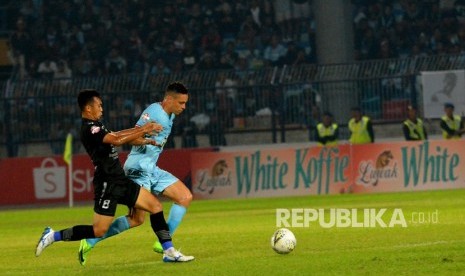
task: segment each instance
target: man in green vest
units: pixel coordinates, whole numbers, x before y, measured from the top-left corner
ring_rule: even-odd
[[[444,140],[445,139],[460,139],[463,133],[465,133],[464,124],[462,118],[458,115],[453,114],[455,106],[451,103],[446,103],[444,106],[445,115],[441,117],[440,127],[441,127]]]
[[[351,109],[352,117],[348,124],[348,127],[351,134],[349,141],[352,144],[363,144],[374,143],[375,138],[374,137],[374,133],[372,123],[368,116],[362,116],[361,108],[357,107]]]
[[[316,128],[316,136],[315,140],[316,140],[319,146],[336,146],[338,143],[339,130],[337,124],[333,122],[333,116],[332,114],[328,112],[323,112],[322,122],[319,123]]]
[[[417,141],[426,140],[427,138],[427,133],[422,120],[421,119],[417,117],[417,110],[414,106],[410,105],[407,108],[407,118],[403,123],[403,130],[404,136],[407,141]]]

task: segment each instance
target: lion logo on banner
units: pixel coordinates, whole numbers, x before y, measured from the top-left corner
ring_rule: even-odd
[[[219,177],[223,175],[226,171],[228,166],[225,160],[219,160],[214,164],[212,168],[211,175],[212,179],[218,178]],[[214,190],[215,186],[212,186],[212,187],[209,192],[209,194],[212,194]]]
[[[376,169],[382,169],[389,165],[390,162],[393,158],[392,152],[389,150],[385,150],[387,151],[383,151],[378,157],[376,161]]]
[[[230,173],[228,169],[228,165],[224,159],[218,161],[212,166],[211,170],[203,170],[199,173],[198,178],[199,184],[197,189],[202,192],[207,192],[208,194],[212,194],[217,186],[231,186]]]
[[[354,186],[360,186],[365,188],[377,186],[381,180],[387,180],[397,178],[398,172],[397,164],[394,159],[394,156],[391,150],[384,150],[377,156],[375,160],[367,160],[359,162],[359,176],[357,177],[355,185],[350,185],[341,189],[341,193],[349,193],[353,191],[353,189],[359,189]]]
[[[389,150],[385,150],[387,151],[383,151],[377,158],[375,166],[375,171],[379,173],[376,174],[378,175],[372,185],[375,186],[377,185],[380,177],[378,176],[380,175],[379,172],[381,172],[388,166],[390,162],[393,158],[392,152]]]

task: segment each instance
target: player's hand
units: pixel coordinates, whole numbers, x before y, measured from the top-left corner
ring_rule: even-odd
[[[151,139],[145,139],[145,145],[149,145],[158,146],[157,142],[155,140]]]
[[[154,122],[148,122],[143,126],[144,130],[145,133],[150,134],[155,134],[163,130],[163,127],[161,125]]]

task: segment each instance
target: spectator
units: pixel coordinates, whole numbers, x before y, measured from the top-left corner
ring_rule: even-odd
[[[292,25],[291,24],[292,13],[291,0],[273,0],[273,5],[275,13],[275,20],[279,27],[280,27],[281,33],[282,34],[290,34],[291,32]]]
[[[176,37],[176,38],[173,43],[174,45],[174,49],[180,52],[182,52],[185,48],[186,41],[184,35],[182,33],[178,33]]]
[[[171,72],[171,70],[165,65],[165,61],[161,58],[158,58],[153,66],[151,67],[150,72],[152,75],[163,74],[170,74]]]
[[[201,46],[204,53],[207,52],[212,52],[216,54],[218,54],[220,51],[221,42],[221,38],[216,27],[212,26],[210,26],[207,33],[206,34],[202,36],[201,42]]]
[[[260,7],[259,2],[258,0],[252,0],[250,4],[250,8],[249,10],[253,20],[257,26],[261,27],[262,26],[263,18],[263,14]]]
[[[224,52],[222,53],[221,58],[224,58],[225,62],[229,64],[231,67],[229,68],[232,68],[236,62],[238,58],[238,55],[235,50],[235,44],[233,41],[229,41],[226,46],[226,48]]]
[[[259,27],[253,20],[252,15],[247,15],[249,16],[246,16],[244,21],[241,25],[239,30],[238,37],[240,40],[244,40],[255,39],[255,38],[259,32]]]
[[[39,64],[37,71],[43,79],[44,78],[52,78],[57,70],[57,66],[55,62],[50,58],[47,58]]]
[[[131,29],[129,37],[127,43],[127,52],[126,54],[128,58],[127,60],[131,63],[132,63],[132,61],[138,58],[142,50],[143,46],[143,44],[137,29]],[[128,65],[131,66],[132,64]]]
[[[274,35],[271,39],[271,44],[267,47],[266,48],[264,52],[264,59],[272,65],[278,65],[280,59],[286,55],[287,51],[287,49],[281,44],[278,36]]]
[[[79,75],[80,76],[87,76],[91,74],[94,70],[94,64],[87,51],[83,50],[75,61],[73,65],[74,70],[75,74]]]
[[[213,54],[207,52],[207,53],[204,54],[199,64],[198,65],[198,69],[201,70],[211,70],[216,69],[216,64],[215,66]]]
[[[106,73],[111,75],[125,73],[126,71],[126,67],[127,63],[125,58],[121,55],[120,54],[119,50],[115,48],[112,48],[110,52],[105,61],[105,67]]]
[[[9,41],[11,48],[11,57],[13,60],[13,64],[17,69],[21,77],[24,77],[26,73],[25,68],[29,61],[31,53],[31,48],[32,40],[29,34],[26,29],[26,25],[23,19],[21,18],[16,21],[16,30],[11,36]]]
[[[402,128],[404,136],[407,141],[416,141],[427,140],[427,133],[424,125],[422,120],[421,119],[417,117],[417,110],[414,106],[410,105],[407,108],[408,115],[407,119],[403,122],[403,126]]]
[[[238,30],[239,23],[238,22],[237,14],[234,13],[232,9],[230,4],[227,2],[223,2],[218,8],[218,20],[217,20],[220,31],[221,30],[223,38],[226,39],[232,39],[232,40],[236,37]]]
[[[66,62],[67,61],[61,60],[57,63],[57,69],[54,73],[54,74],[53,78],[59,80],[60,85],[64,87],[70,84],[71,82],[72,72],[70,68],[68,66]]]
[[[256,47],[256,46],[253,39],[250,39],[245,42],[245,49],[241,50],[238,55],[238,59],[239,58],[248,62],[248,68],[253,69],[260,69],[264,66],[264,62],[262,53],[258,47]]]
[[[216,91],[216,95],[220,98],[225,97],[231,100],[232,101],[234,101],[237,95],[237,88],[235,87],[237,84],[233,79],[228,77],[225,73],[220,73],[215,84]]]
[[[166,62],[167,66],[171,68],[172,69],[177,62],[182,60],[182,56],[181,52],[177,50],[174,44],[170,44],[168,47],[167,51],[164,54],[164,59]]]
[[[182,54],[183,59],[184,67],[189,70],[195,68],[199,61],[198,56],[195,52],[191,43],[187,43],[185,48]]]
[[[280,63],[283,64],[289,65],[293,65],[296,60],[298,56],[299,49],[294,41],[290,41],[287,45],[287,49],[286,53],[281,59]]]
[[[300,22],[310,17],[310,5],[308,0],[291,0],[292,16],[291,15],[293,27],[292,25],[292,30],[291,37],[295,39],[298,34],[298,28],[295,27],[299,26]]]
[[[455,106],[451,103],[446,103],[444,106],[445,115],[441,117],[440,127],[441,127],[444,140],[445,139],[460,139],[465,132],[464,123],[462,119],[459,115],[453,115]]]
[[[349,142],[352,144],[363,144],[374,143],[375,137],[374,139],[374,134],[372,122],[368,116],[362,116],[361,108],[355,107],[351,109],[352,117],[348,123],[348,127],[350,132],[350,137]]]
[[[338,126],[337,124],[333,122],[333,116],[332,114],[328,112],[324,112],[323,115],[322,122],[321,122],[316,126],[315,139],[317,142],[319,146],[336,146],[338,143],[339,131]]]
[[[235,102],[237,94],[236,82],[232,79],[228,78],[226,74],[222,72],[218,76],[217,80],[215,84],[216,91],[215,92],[216,96],[218,99],[218,111],[220,114],[224,114],[223,121],[224,124],[229,127],[232,126],[232,120],[234,116],[234,112]]]
[[[228,61],[228,58],[225,56],[221,56],[219,64],[216,67],[217,69],[222,70],[230,70],[234,68]]]

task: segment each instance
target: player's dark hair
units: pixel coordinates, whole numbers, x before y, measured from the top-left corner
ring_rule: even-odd
[[[183,94],[188,94],[188,90],[185,85],[180,82],[172,82],[174,83],[170,83],[166,89],[166,91],[167,93],[172,92]]]
[[[78,96],[78,104],[81,111],[83,111],[86,105],[90,104],[93,100],[94,97],[101,98],[99,93],[94,89],[83,89],[85,90],[81,90]]]

